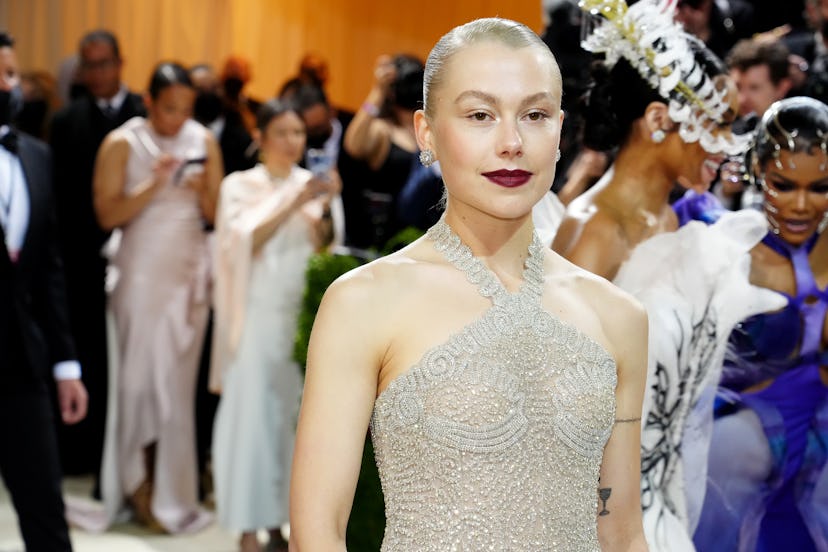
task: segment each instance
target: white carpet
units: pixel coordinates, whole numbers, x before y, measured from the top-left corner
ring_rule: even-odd
[[[76,530],[70,531],[74,552],[233,552],[237,550],[237,537],[223,530],[214,524],[198,534],[174,536],[151,533],[134,524],[123,524],[114,527],[105,534],[92,534]],[[23,544],[19,536],[16,517],[5,488],[0,483],[0,552],[24,552]],[[88,497],[92,486],[91,478],[67,478],[64,484],[65,494]]]

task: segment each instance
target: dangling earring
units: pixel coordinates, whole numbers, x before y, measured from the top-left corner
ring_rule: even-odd
[[[659,144],[665,140],[666,136],[665,132],[661,129],[657,129],[651,133],[651,138],[654,143]]]
[[[561,151],[559,147],[556,152],[556,163],[560,161],[561,159]]]
[[[769,224],[771,232],[776,235],[780,234],[779,224],[775,216],[779,211],[776,207],[769,203],[766,198],[763,205],[765,213],[765,216]]]
[[[828,211],[824,213],[822,218],[818,226],[817,232],[820,234],[825,231],[826,227],[828,227]]]
[[[424,167],[428,167],[432,165],[435,161],[434,155],[432,151],[427,149],[420,151],[419,156],[419,161]]]

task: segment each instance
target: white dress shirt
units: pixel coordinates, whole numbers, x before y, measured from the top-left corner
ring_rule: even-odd
[[[17,155],[10,152],[4,147],[0,147],[0,220],[5,236],[5,243],[11,259],[15,262],[23,243],[28,225],[30,204],[29,197],[22,166]],[[0,128],[0,139],[11,130],[5,125]]]
[[[30,199],[21,162],[18,156],[8,151],[5,147],[0,147],[0,220],[5,236],[5,245],[12,261],[16,262],[23,244],[28,226],[30,214]],[[53,368],[53,374],[56,380],[73,379],[78,379],[81,375],[80,363],[72,359],[56,363]],[[0,128],[0,139],[10,131],[9,127],[5,125]]]
[[[105,115],[107,112],[107,108],[111,108],[114,117],[119,112],[124,101],[125,101],[129,91],[127,87],[122,84],[118,92],[111,98],[96,98],[95,103]]]

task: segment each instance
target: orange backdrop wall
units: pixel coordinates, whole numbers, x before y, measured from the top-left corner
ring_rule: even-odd
[[[96,28],[111,29],[119,38],[125,63],[123,77],[133,90],[143,90],[153,67],[158,60],[176,60],[186,65],[207,62],[219,68],[226,57],[232,54],[245,56],[251,61],[254,73],[247,92],[258,98],[270,97],[284,81],[295,74],[298,61],[305,52],[316,51],[330,62],[329,94],[333,102],[354,109],[360,105],[371,83],[375,59],[382,53],[412,53],[424,59],[433,43],[450,28],[471,19],[496,15],[522,21],[538,32],[542,30],[540,0],[192,0],[0,0],[0,27],[15,35],[18,58],[22,69],[43,69],[56,72],[60,61],[75,53],[78,40],[84,32]]]

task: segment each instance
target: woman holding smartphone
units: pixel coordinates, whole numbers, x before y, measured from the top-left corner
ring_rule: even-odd
[[[284,103],[273,99],[259,108],[254,138],[260,146],[261,163],[252,169],[227,176],[222,185],[216,226],[215,325],[211,388],[222,393],[216,419],[213,443],[213,461],[218,519],[224,527],[241,533],[240,548],[242,552],[260,551],[256,531],[266,528],[270,533],[269,550],[287,550],[280,526],[288,521],[287,501],[295,424],[302,388],[301,370],[292,359],[295,331],[304,287],[307,262],[314,252],[332,243],[335,228],[343,223],[339,177],[333,172],[314,174],[296,165],[305,151],[306,131],[299,114]]]
[[[209,261],[205,223],[212,223],[223,169],[220,152],[212,135],[190,118],[196,95],[185,69],[176,63],[162,63],[153,71],[146,99],[148,117],[135,117],[108,135],[99,150],[94,177],[94,205],[100,225],[121,239],[109,262],[110,279],[109,306],[113,319],[116,348],[110,356],[110,376],[117,379],[115,396],[110,398],[110,415],[117,418],[106,440],[102,488],[110,519],[114,516],[124,496],[128,498],[137,520],[161,531],[173,533],[193,531],[203,527],[211,517],[198,506],[194,419],[194,401],[197,369],[208,315]],[[113,478],[105,466],[116,467],[120,473]]]

